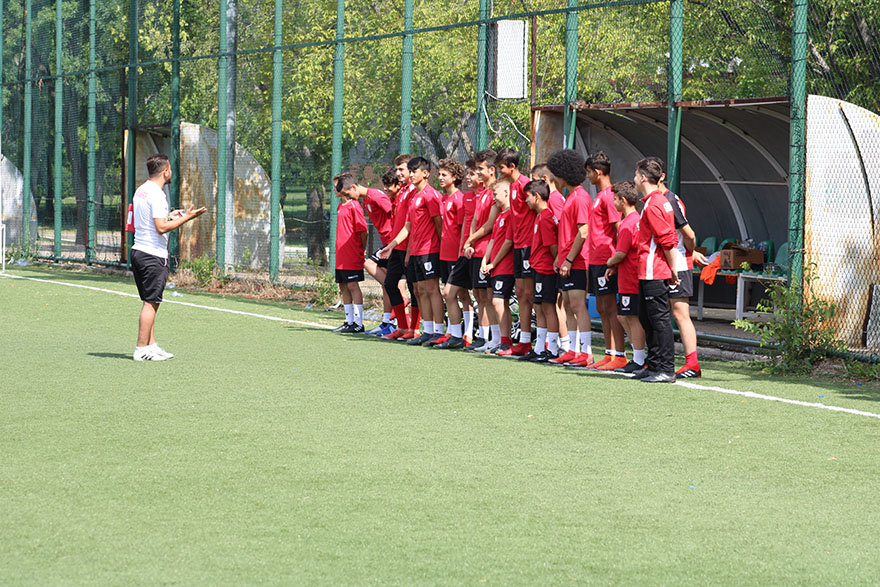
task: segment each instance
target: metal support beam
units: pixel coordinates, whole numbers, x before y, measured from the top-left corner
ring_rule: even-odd
[[[479,151],[485,149],[487,145],[487,135],[486,104],[487,48],[487,25],[486,21],[489,17],[489,0],[480,0],[479,7],[479,14],[480,22],[478,31],[476,95],[475,130],[475,150]]]
[[[575,148],[575,138],[577,114],[571,109],[576,99],[578,75],[577,71],[578,51],[578,11],[572,10],[566,13],[565,78],[564,100],[565,104],[563,130],[564,128],[563,148]],[[576,8],[578,4],[577,0],[568,0],[567,7],[571,9]]]
[[[216,226],[215,259],[221,271],[225,271],[226,233],[226,195],[227,159],[226,147],[227,143],[227,118],[228,114],[227,95],[228,54],[227,23],[227,0],[220,0],[219,46],[220,56],[218,60],[218,80],[217,167],[216,212],[215,216]]]
[[[53,256],[56,262],[61,256],[62,198],[63,136],[63,81],[60,77],[63,73],[63,62],[62,57],[64,53],[62,48],[63,40],[63,5],[62,0],[56,0],[55,37],[55,73],[56,77],[54,87],[55,100],[54,118],[53,189],[53,213],[54,219]]]
[[[411,148],[411,138],[412,124],[411,120],[412,102],[413,60],[413,36],[412,32],[413,22],[413,0],[405,0],[404,29],[402,61],[401,94],[400,147],[400,153],[409,153]]]
[[[172,61],[171,84],[171,139],[169,159],[172,172],[172,177],[169,189],[169,203],[172,210],[180,207],[180,104],[180,0],[173,0],[172,13]],[[169,235],[169,266],[172,271],[176,269],[179,259],[179,250],[180,230],[174,230]]]
[[[97,96],[96,51],[96,6],[97,0],[90,0],[89,7],[89,63],[88,86],[88,116],[87,139],[88,148],[87,157],[87,204],[88,234],[86,246],[86,263],[91,264],[96,258],[96,149]]]
[[[30,249],[30,226],[31,162],[32,110],[32,9],[31,0],[25,0],[25,73],[23,139],[23,149],[22,172],[23,176],[22,191],[22,216],[21,249]]]
[[[127,125],[126,162],[126,194],[124,210],[127,216],[128,204],[133,203],[133,198],[136,187],[136,139],[135,141],[137,118],[137,90],[139,49],[138,28],[138,0],[129,0],[128,24],[129,60],[130,65],[127,69],[127,97],[126,106],[128,110]],[[133,233],[126,233],[126,247],[125,255],[127,268],[130,268],[131,260],[131,249],[134,243]]]
[[[793,9],[791,89],[790,113],[789,214],[789,240],[790,266],[789,283],[800,287],[803,283],[804,235],[805,161],[806,144],[806,101],[807,32],[808,0],[794,0]]]
[[[344,87],[344,72],[345,50],[344,44],[345,6],[345,0],[337,0],[336,42],[334,60],[334,88],[331,167],[331,177],[341,172],[342,162],[342,138]],[[330,186],[330,192],[331,196],[330,213],[331,224],[330,228],[329,271],[333,273],[335,266],[336,223],[337,219],[336,213],[339,202],[334,186]]]
[[[681,167],[680,156],[682,111],[678,103],[682,100],[682,84],[683,18],[684,4],[683,0],[670,0],[670,34],[669,41],[670,55],[668,65],[668,105],[667,186],[675,193],[680,193],[680,171]]]
[[[281,213],[280,204],[281,182],[281,127],[282,105],[281,99],[283,67],[283,55],[281,50],[283,27],[283,0],[275,0],[274,30],[273,71],[272,102],[271,170],[270,225],[270,239],[269,268],[271,280],[277,279],[279,274],[280,234],[280,219]]]

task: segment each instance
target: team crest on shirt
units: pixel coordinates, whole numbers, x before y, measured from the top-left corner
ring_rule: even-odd
[[[601,287],[605,287],[606,283],[606,278],[603,276],[597,278],[598,285]]]
[[[499,223],[499,227],[503,227],[505,222],[505,219],[501,219]]]
[[[447,211],[451,210],[452,206],[452,201],[448,202],[446,207]]]
[[[665,203],[664,201],[663,207],[666,212],[672,212],[672,209],[671,205],[667,200]]]
[[[541,293],[543,284],[539,282],[535,284],[535,290],[537,293]]]
[[[503,286],[503,281],[502,281],[499,280],[495,282],[495,289],[497,290],[501,290]]]
[[[432,269],[432,262],[429,261],[424,263],[424,267],[426,271],[426,272],[430,272]]]
[[[371,205],[369,204],[367,204],[367,208],[368,212],[372,212]]]
[[[627,307],[629,307],[630,303],[630,296],[621,296],[621,302],[622,306]]]
[[[417,207],[421,204],[422,198],[420,197],[416,199],[415,206]]]
[[[523,266],[526,270],[530,269],[530,264],[528,259],[524,259],[526,260],[523,260]]]
[[[537,234],[538,230],[538,226],[539,225],[535,224],[534,229],[534,233]]]

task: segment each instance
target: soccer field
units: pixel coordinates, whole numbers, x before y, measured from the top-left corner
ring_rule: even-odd
[[[693,385],[646,385],[621,377],[484,356],[409,347],[364,336],[333,334],[320,324],[338,325],[340,315],[184,292],[184,297],[166,297],[155,328],[159,343],[177,357],[161,363],[131,361],[140,305],[132,280],[34,267],[14,268],[0,283],[0,584],[497,584],[873,584],[880,580],[880,458],[880,391],[845,381],[769,378],[731,362],[703,361],[704,376]]]

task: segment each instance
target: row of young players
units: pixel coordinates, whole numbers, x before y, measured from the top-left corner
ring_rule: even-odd
[[[401,155],[382,179],[385,192],[360,186],[349,172],[333,178],[341,201],[337,211],[336,274],[346,311],[346,321],[337,331],[363,332],[363,300],[359,285],[365,269],[383,285],[384,308],[383,323],[370,334],[441,349],[464,349],[535,361],[645,374],[645,321],[652,336],[657,322],[640,315],[639,282],[653,276],[652,267],[639,276],[639,190],[647,202],[655,192],[663,197],[663,211],[674,221],[669,229],[675,234],[673,251],[652,259],[675,269],[674,285],[665,293],[680,328],[687,358],[677,377],[700,377],[695,331],[690,321],[688,299],[691,293],[694,234],[686,220],[683,202],[663,186],[662,161],[653,157],[639,162],[633,182],[610,183],[611,163],[604,153],[595,153],[585,160],[573,150],[561,150],[531,170],[531,179],[519,172],[519,155],[511,149],[481,151],[464,165],[452,159],[441,159],[437,176],[442,195],[430,185],[431,164],[425,158]],[[595,296],[606,342],[605,357],[593,360],[587,290]],[[524,325],[535,308],[537,335],[533,349],[531,328],[523,328],[517,345],[512,343],[509,301],[515,290]],[[366,226],[361,198],[384,246],[365,259]],[[653,354],[670,355],[672,328]],[[479,309],[477,336],[470,340],[474,319],[471,291]],[[633,348],[633,359],[627,362],[624,350],[624,330]],[[588,179],[598,191],[593,200],[581,185]],[[405,309],[406,287],[411,297],[409,317]],[[665,244],[673,243],[669,232],[660,235]],[[464,181],[470,189],[463,193],[459,188]],[[444,334],[444,302],[448,317]],[[565,199],[560,191],[571,190]]]

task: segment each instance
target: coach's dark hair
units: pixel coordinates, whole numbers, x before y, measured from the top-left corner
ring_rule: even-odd
[[[444,158],[439,161],[438,168],[448,171],[453,177],[455,186],[460,186],[464,177],[465,172],[464,167],[461,163],[454,159],[450,158]]]
[[[497,154],[494,150],[490,149],[485,149],[480,151],[475,154],[474,159],[475,164],[484,163],[489,167],[495,167],[496,165]]]
[[[586,180],[586,170],[584,166],[584,157],[577,152],[571,149],[563,149],[553,153],[548,159],[546,164],[555,177],[563,180],[570,186],[575,187],[580,185]]]
[[[499,165],[503,164],[507,166],[513,166],[518,167],[520,158],[519,153],[511,148],[503,148],[497,152],[496,159],[496,164]]]
[[[626,201],[631,206],[636,206],[639,199],[639,195],[633,182],[628,180],[616,183],[612,185],[612,192]]]
[[[586,159],[585,166],[586,169],[590,169],[601,172],[606,176],[610,175],[611,164],[610,160],[603,151],[599,151],[592,154]]]
[[[660,180],[664,174],[663,169],[662,160],[656,157],[644,158],[638,161],[636,165],[636,173],[643,173],[650,184],[656,185]]]
[[[354,177],[351,173],[347,172],[343,172],[333,177],[333,182],[336,192],[342,192],[350,188],[351,186],[356,184]]]
[[[524,186],[523,191],[525,193],[532,193],[538,196],[544,201],[548,201],[550,193],[548,183],[542,179],[537,179],[529,182]]]
[[[395,167],[396,167],[404,163],[408,163],[408,162],[411,158],[412,157],[408,154],[401,154],[396,157],[395,158],[393,162]]]
[[[396,173],[396,170],[392,168],[388,170],[383,174],[382,178],[382,182],[383,186],[388,186],[399,185],[399,180]]]
[[[156,153],[147,158],[146,164],[148,176],[152,178],[160,174],[170,162],[167,155],[160,153]]]
[[[432,168],[430,161],[425,158],[421,157],[415,157],[410,159],[407,163],[408,169],[412,172],[418,169],[430,172]]]

